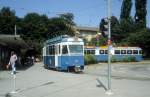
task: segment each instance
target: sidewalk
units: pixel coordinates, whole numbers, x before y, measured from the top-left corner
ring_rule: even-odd
[[[59,72],[51,70],[47,70],[43,67],[42,63],[36,63],[35,65],[30,68],[26,70],[18,71],[17,75],[16,84],[16,89],[18,93],[14,94],[10,94],[9,92],[11,92],[13,88],[12,87],[12,78],[10,74],[10,71],[4,71],[0,72],[0,97],[150,97],[149,86],[150,88],[150,80],[133,80],[112,78],[112,90],[114,93],[113,95],[109,95],[109,96],[104,93],[106,93],[107,81],[107,77],[103,76],[92,75],[84,74],[76,74],[64,72]]]

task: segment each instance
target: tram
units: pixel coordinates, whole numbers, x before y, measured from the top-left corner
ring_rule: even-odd
[[[67,71],[74,70],[75,72],[82,71],[84,68],[84,44],[83,40],[77,37],[71,37],[67,35],[63,35],[47,40],[44,45],[43,50],[43,59],[44,67],[51,69],[62,70],[69,70]]]
[[[142,49],[139,47],[111,47],[111,52],[110,50],[113,59],[114,57],[116,61],[120,61],[125,59],[126,58],[134,58],[135,61],[141,61],[143,60],[142,55]],[[90,54],[94,55],[97,61],[107,61],[108,59],[108,47],[106,46],[102,46],[100,47],[85,47],[84,52],[86,54]]]

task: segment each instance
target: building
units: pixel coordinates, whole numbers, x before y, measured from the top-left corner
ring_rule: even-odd
[[[92,38],[96,37],[97,33],[99,32],[99,28],[97,27],[89,27],[81,26],[77,26],[76,28],[80,35],[80,37],[84,38],[85,39],[89,42],[90,42]]]
[[[18,57],[18,59],[21,55],[22,50],[27,49],[25,48],[30,48],[28,46],[22,38],[20,38],[20,35],[0,35],[0,69],[6,69],[6,65],[8,64],[10,56],[10,52],[13,51],[15,51]]]

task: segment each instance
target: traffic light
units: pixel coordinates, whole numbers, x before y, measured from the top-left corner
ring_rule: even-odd
[[[101,31],[103,36],[106,37],[108,36],[108,18],[104,18],[102,19],[101,20],[100,27],[100,31]]]

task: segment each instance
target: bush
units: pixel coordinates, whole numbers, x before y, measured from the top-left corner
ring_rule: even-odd
[[[118,62],[117,58],[114,56],[111,57],[111,62]]]
[[[117,59],[114,55],[111,59],[111,62],[136,62],[136,58],[133,56],[126,56],[122,58],[124,59]]]
[[[89,54],[88,54],[84,56],[84,61],[85,59],[84,63],[85,61],[85,65],[92,64],[94,64],[98,62],[94,56]]]
[[[136,58],[132,56],[126,56],[121,60],[124,62],[135,62],[136,60]]]

